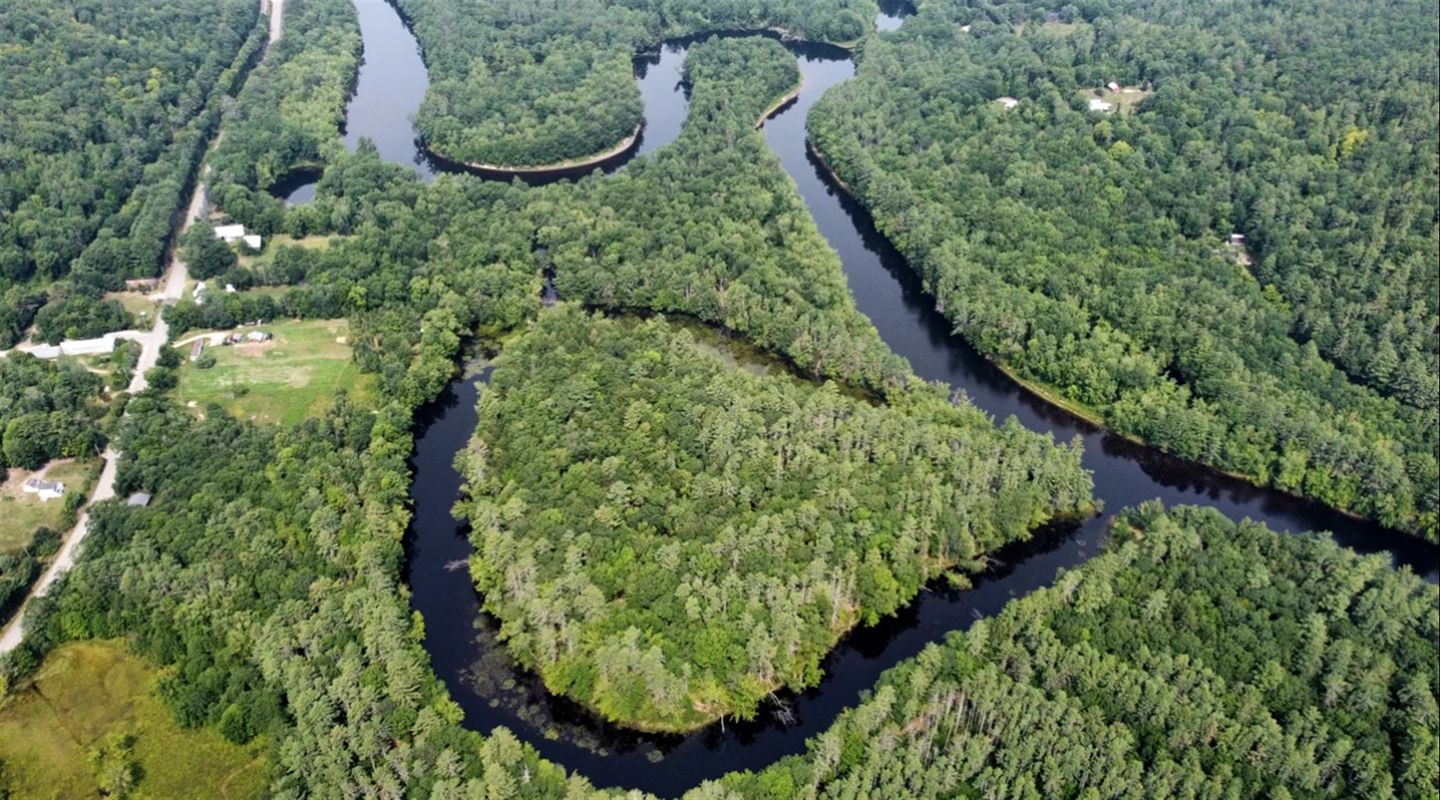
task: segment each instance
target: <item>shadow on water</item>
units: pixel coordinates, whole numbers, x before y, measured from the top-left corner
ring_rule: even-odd
[[[850,634],[824,661],[820,685],[762,708],[757,721],[714,725],[689,736],[648,736],[607,724],[566,699],[550,695],[535,675],[517,667],[497,637],[496,622],[483,613],[468,573],[469,532],[450,515],[462,482],[452,463],[475,428],[477,385],[489,373],[471,371],[454,383],[418,416],[413,485],[414,516],[406,544],[411,604],[425,618],[425,643],[436,672],[463,710],[467,727],[484,733],[505,725],[547,757],[605,787],[623,786],[673,796],[732,770],[761,769],[783,756],[803,752],[805,740],[821,732],[889,667],[1054,579],[1057,570],[1086,562],[1104,543],[1109,517],[1039,531],[1033,539],[995,554],[1001,564],[964,591],[932,586],[896,616]],[[1432,581],[1438,576],[1435,546],[1292,497],[1234,480],[1097,429],[1027,392],[953,333],[915,273],[875,227],[867,212],[843,192],[806,146],[805,122],[811,107],[830,88],[854,76],[854,62],[840,49],[788,43],[805,77],[805,89],[798,98],[767,121],[762,134],[795,182],[821,232],[839,254],[854,297],[888,344],[925,379],[946,381],[996,418],[1015,416],[1025,427],[1085,443],[1084,463],[1095,475],[1096,495],[1110,512],[1146,500],[1213,505],[1232,518],[1248,516],[1282,530],[1332,530],[1340,542],[1363,552],[1386,552]],[[373,0],[359,0],[367,60],[351,108],[347,144],[369,136],[386,159],[411,165],[428,179],[437,168],[416,145],[409,119],[428,85],[415,40],[391,5]],[[689,107],[679,78],[689,40],[665,44],[636,58],[636,73],[645,107],[647,127],[629,159],[652,152],[677,138]],[[884,3],[877,26],[901,19],[908,6]]]

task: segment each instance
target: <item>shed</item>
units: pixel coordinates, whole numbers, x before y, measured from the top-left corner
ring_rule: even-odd
[[[62,482],[54,482],[32,477],[24,483],[23,488],[24,492],[38,495],[39,499],[44,502],[64,496],[65,486]]]
[[[1114,105],[1100,98],[1089,98],[1089,110],[1093,112],[1103,112],[1107,113],[1113,111]]]
[[[152,498],[151,494],[143,492],[137,492],[132,494],[127,499],[125,504],[129,507],[144,507],[148,506]]]
[[[214,231],[216,238],[223,240],[227,243],[233,243],[242,239],[245,235],[245,229],[243,224],[232,224],[215,226]]]
[[[1012,109],[1018,106],[1019,102],[1016,98],[1005,96],[997,99],[996,102],[1006,109]]]
[[[246,246],[253,250],[259,251],[262,248],[263,240],[260,235],[248,234],[241,237]]]

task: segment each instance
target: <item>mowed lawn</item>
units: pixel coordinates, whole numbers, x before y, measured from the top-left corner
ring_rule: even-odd
[[[0,553],[14,552],[28,546],[36,530],[43,525],[63,535],[65,498],[56,498],[43,503],[36,495],[23,492],[23,482],[33,475],[38,474],[12,468],[6,481],[0,485]],[[66,460],[53,463],[43,471],[45,479],[65,483],[67,496],[74,493],[86,498],[102,464],[97,457],[81,461]]]
[[[135,737],[134,751],[141,773],[135,797],[170,798],[253,798],[264,794],[267,784],[263,742],[258,740],[242,747],[229,742],[213,729],[182,730],[150,689],[157,672],[140,659],[127,653],[122,642],[68,643],[49,654],[37,675],[33,686],[18,691],[0,704],[0,759],[4,764],[3,784],[14,798],[92,798],[100,795],[88,759],[92,747],[110,731],[125,730]]]
[[[291,424],[324,414],[335,394],[343,389],[359,402],[367,402],[374,380],[362,374],[351,359],[346,320],[319,321],[289,321],[242,330],[246,332],[257,330],[273,334],[274,339],[266,343],[207,347],[205,351],[214,355],[217,363],[211,369],[201,369],[189,360],[191,345],[179,346],[183,358],[176,398],[198,410],[213,402],[238,417],[265,423]]]

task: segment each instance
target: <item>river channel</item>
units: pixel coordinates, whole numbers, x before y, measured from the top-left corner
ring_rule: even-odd
[[[407,578],[413,607],[423,615],[432,665],[464,712],[466,727],[485,733],[504,725],[546,757],[604,786],[632,787],[671,797],[732,770],[762,768],[785,755],[798,753],[894,664],[1053,579],[1058,569],[1082,564],[1102,546],[1111,512],[1156,497],[1168,504],[1210,504],[1232,518],[1250,517],[1284,531],[1330,530],[1339,542],[1362,552],[1385,552],[1433,582],[1440,571],[1435,546],[1275,491],[1254,487],[1106,433],[1040,400],[995,368],[954,333],[896,250],[877,232],[866,212],[836,188],[806,147],[805,121],[810,108],[827,89],[854,76],[855,64],[839,48],[791,43],[805,82],[801,95],[766,122],[762,135],[795,182],[821,232],[839,254],[855,300],[893,350],[908,359],[917,375],[963,389],[973,403],[999,419],[1014,415],[1025,426],[1065,441],[1080,437],[1105,515],[1066,529],[1042,531],[1033,541],[997,554],[1002,565],[966,592],[933,587],[895,617],[851,634],[825,659],[821,685],[763,709],[757,722],[713,726],[689,736],[647,736],[609,726],[567,700],[548,694],[535,676],[516,667],[494,636],[493,622],[482,613],[465,562],[471,551],[466,529],[450,516],[461,482],[451,463],[474,429],[479,370],[468,371],[419,414],[412,493],[415,514],[407,544]],[[409,165],[428,181],[443,169],[418,147],[411,122],[429,83],[417,42],[393,7],[381,0],[357,0],[366,57],[347,115],[346,140],[352,150],[362,137],[373,140],[384,159]],[[603,167],[608,173],[676,139],[689,108],[679,77],[688,43],[672,41],[636,58],[636,74],[646,111],[641,141],[627,156]],[[901,26],[905,7],[886,2],[875,27],[888,32]],[[287,200],[302,202],[313,196],[313,183],[293,189]]]

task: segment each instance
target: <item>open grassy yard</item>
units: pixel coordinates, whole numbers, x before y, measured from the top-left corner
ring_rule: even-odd
[[[41,475],[46,479],[65,483],[67,496],[73,493],[87,497],[101,465],[99,458],[93,458],[83,461],[64,460],[55,462],[35,473],[11,468],[7,479],[0,487],[0,553],[17,551],[29,544],[37,528],[45,526],[63,534],[65,498],[56,498],[43,503],[36,495],[23,492],[22,487],[25,481],[32,476]]]
[[[127,292],[113,292],[105,295],[105,299],[113,299],[119,301],[123,308],[133,316],[139,329],[147,329],[152,328],[158,306],[157,302],[151,299],[146,292]]]
[[[276,234],[264,242],[264,248],[261,253],[253,255],[245,252],[241,248],[238,262],[240,266],[249,268],[261,263],[268,262],[278,248],[289,246],[298,246],[310,249],[324,250],[329,249],[333,237],[329,235],[315,235],[297,238],[284,234]]]
[[[137,657],[128,654],[121,642],[72,642],[50,653],[31,686],[17,691],[0,704],[0,761],[4,762],[3,784],[14,798],[69,798],[98,797],[99,791],[87,758],[91,749],[105,734],[122,729],[135,736],[134,753],[141,772],[135,796],[155,798],[251,798],[263,795],[266,785],[263,741],[241,747],[228,742],[213,729],[185,730],[180,727],[149,689],[157,672]]]
[[[322,321],[289,321],[252,328],[275,335],[269,343],[206,347],[218,362],[211,369],[201,369],[189,360],[191,345],[180,345],[183,361],[176,396],[181,402],[198,409],[213,401],[236,416],[261,422],[292,424],[323,413],[336,393],[343,389],[359,402],[365,402],[373,384],[371,377],[362,375],[354,363],[347,343],[348,325],[344,320]]]

